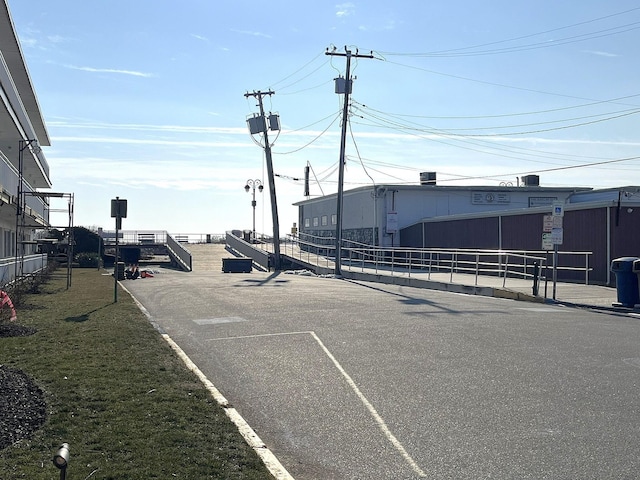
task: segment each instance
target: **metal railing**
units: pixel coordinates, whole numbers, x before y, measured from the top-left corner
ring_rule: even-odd
[[[546,279],[550,277],[553,265],[549,265],[546,251],[468,249],[438,249],[432,248],[418,249],[394,247],[390,248],[380,248],[343,239],[341,264],[343,269],[373,270],[377,273],[412,275],[417,273],[426,274],[430,280],[432,273],[448,273],[451,282],[454,274],[466,274],[474,276],[476,286],[480,275],[499,277],[505,287],[508,278],[533,279],[536,264],[541,278]],[[281,243],[284,254],[309,264],[331,268],[335,258],[335,239],[331,237],[321,237],[304,234],[296,236],[287,236],[287,240]],[[557,271],[570,272],[583,279],[586,285],[589,281],[589,273],[592,269],[588,260],[592,252],[563,252],[558,252],[558,258],[567,263],[557,265]]]
[[[226,232],[226,244],[237,252],[245,256],[253,259],[253,261],[267,270],[270,268],[271,262],[271,251],[268,247],[271,243],[265,243],[262,241],[254,243],[249,243],[232,232]]]
[[[180,243],[175,240],[172,236],[167,234],[166,237],[166,245],[170,255],[173,259],[182,264],[183,268],[189,269],[187,270],[192,272],[192,257],[190,252]]]
[[[118,232],[118,243],[121,245],[139,245],[143,247],[146,245],[165,245],[171,258],[181,266],[185,270],[192,271],[192,256],[188,249],[184,247],[182,243],[165,231],[153,230],[122,230]],[[102,230],[101,236],[107,246],[111,246],[115,245],[115,231],[110,231]]]
[[[126,244],[148,243],[165,244],[167,235],[172,236],[178,243],[221,243],[225,238],[225,234],[212,234],[174,233],[170,234],[166,231],[162,230],[119,230],[119,242]],[[102,230],[102,238],[108,243],[115,243],[115,230]]]
[[[120,244],[135,244],[148,243],[163,244],[167,243],[168,234],[166,231],[152,230],[120,230],[118,233],[118,240]],[[100,233],[106,245],[115,244],[115,230],[104,230]]]
[[[31,255],[24,255],[22,270],[23,275],[28,275],[42,270],[47,264],[47,254],[35,254]],[[5,285],[12,282],[15,278],[15,258],[2,258],[0,261],[0,285]]]

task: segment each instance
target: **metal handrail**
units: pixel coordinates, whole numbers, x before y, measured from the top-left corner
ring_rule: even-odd
[[[171,235],[167,234],[166,237],[166,246],[169,252],[170,256],[176,260],[176,262],[180,263],[184,269],[188,271],[192,271],[192,257],[190,252],[179,242],[174,239]]]
[[[343,266],[350,270],[354,268],[373,268],[377,274],[382,268],[393,275],[399,272],[411,276],[412,272],[427,273],[429,278],[432,272],[449,272],[451,282],[455,273],[473,274],[477,285],[479,275],[489,275],[502,277],[504,287],[508,278],[534,278],[534,264],[538,265],[539,273],[553,266],[547,263],[547,251],[427,248],[422,249],[399,247],[382,248],[343,239]],[[306,263],[329,267],[335,258],[335,239],[331,237],[320,237],[302,233],[296,236],[287,236],[285,254],[301,260],[306,256]],[[594,269],[590,266],[589,257],[593,252],[581,251],[577,252],[559,251],[558,258],[584,257],[583,266],[567,265],[557,265],[557,270],[583,272],[585,284],[589,282],[589,272]],[[546,279],[545,275],[541,273],[541,278]]]

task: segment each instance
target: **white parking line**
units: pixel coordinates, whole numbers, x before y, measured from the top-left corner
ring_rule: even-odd
[[[194,372],[196,375],[209,391],[219,405],[223,408],[225,413],[236,426],[243,437],[250,447],[256,452],[275,479],[280,480],[294,480],[285,468],[244,419],[235,408],[230,407],[227,400],[197,366],[191,360],[177,344],[166,334],[162,334],[162,336],[190,370]]]
[[[300,332],[291,332],[253,335],[210,339],[212,341],[266,337],[274,336],[297,335],[301,334],[310,335],[318,344],[327,356],[345,379],[351,388],[369,412],[378,426],[382,431],[384,435],[387,439],[401,455],[419,477],[427,477],[426,473],[422,470],[405,449],[386,424],[373,405],[371,404],[360,390],[354,381],[344,369],[333,355],[316,334],[312,331],[302,331]]]
[[[248,423],[244,419],[235,408],[230,407],[227,400],[222,394],[168,334],[164,333],[153,320],[147,309],[138,301],[134,295],[123,286],[122,288],[129,294],[138,307],[183,362],[187,368],[191,370],[198,378],[223,410],[227,416],[234,424],[249,446],[255,451],[271,474],[277,480],[294,480],[294,479],[271,451],[264,443]]]

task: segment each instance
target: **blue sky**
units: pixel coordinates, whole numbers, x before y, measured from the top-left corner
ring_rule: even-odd
[[[250,137],[244,120],[258,110],[255,99],[243,96],[248,91],[274,89],[275,95],[265,98],[265,110],[279,113],[283,130],[271,136],[281,232],[287,233],[298,215],[293,203],[304,199],[301,179],[308,162],[312,168],[311,196],[337,192],[341,96],[334,94],[334,78],[345,73],[345,58],[324,55],[327,48],[373,53],[374,59],[352,59],[353,88],[345,179],[345,189],[375,183],[417,183],[421,171],[436,171],[440,185],[499,185],[527,174],[539,174],[542,186],[583,186],[602,188],[640,183],[640,84],[639,79],[640,9],[634,1],[583,0],[580,4],[547,0],[478,2],[470,0],[424,1],[288,1],[134,0],[9,0],[9,5],[52,142],[44,151],[51,166],[52,190],[75,193],[75,224],[114,229],[108,205],[115,196],[128,199],[129,213],[122,228],[165,230],[175,233],[222,233],[226,230],[252,228],[251,196],[243,188],[248,178],[267,182],[263,150]],[[272,233],[268,190],[258,195],[257,230]]]

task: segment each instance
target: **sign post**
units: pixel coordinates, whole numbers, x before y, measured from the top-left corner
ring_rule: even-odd
[[[552,223],[551,238],[554,249],[553,262],[553,293],[552,298],[556,301],[557,281],[558,248],[558,245],[562,245],[563,241],[563,228],[564,204],[559,202],[554,202],[552,206]]]
[[[118,288],[119,264],[118,260],[119,258],[119,231],[122,226],[122,218],[126,218],[127,214],[127,200],[117,197],[111,200],[111,217],[115,219],[115,243],[114,274],[114,303],[117,303],[118,299]]]

